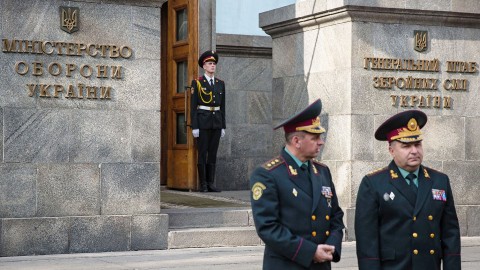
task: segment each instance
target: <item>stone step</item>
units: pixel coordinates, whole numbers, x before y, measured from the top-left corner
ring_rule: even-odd
[[[194,208],[196,209],[189,208],[187,209],[168,209],[162,210],[162,214],[168,214],[169,218],[169,230],[193,228],[208,228],[231,227],[243,227],[254,226],[253,220],[250,208]]]
[[[222,247],[243,246],[257,246],[263,244],[257,235],[254,227],[250,226],[251,227],[227,227],[205,228],[178,229],[169,231],[168,236],[168,249],[191,248]]]

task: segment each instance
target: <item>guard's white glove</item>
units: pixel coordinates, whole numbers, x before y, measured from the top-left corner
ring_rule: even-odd
[[[194,138],[198,138],[199,136],[199,129],[193,129],[192,132],[192,134]]]
[[[223,138],[225,135],[225,129],[222,129],[221,132],[221,137]]]

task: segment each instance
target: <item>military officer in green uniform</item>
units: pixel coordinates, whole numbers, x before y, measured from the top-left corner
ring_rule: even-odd
[[[449,179],[447,175],[423,165],[422,133],[421,128],[427,123],[427,117],[423,112],[416,110],[410,110],[396,114],[384,122],[375,132],[375,139],[389,142],[389,151],[394,160],[387,167],[377,170],[366,175],[361,182],[357,196],[355,219],[355,229],[358,265],[360,270],[440,270],[443,263],[443,270],[461,270],[460,249],[460,231]]]
[[[331,261],[338,262],[340,258],[344,225],[342,220],[343,212],[338,203],[337,195],[329,168],[316,159],[324,142],[320,135],[326,131],[320,124],[321,101],[317,100],[304,110],[279,125],[275,129],[282,127],[285,131],[286,145],[281,151],[280,155],[263,164],[254,171],[250,178],[252,212],[257,232],[265,244],[263,270],[331,269]]]
[[[217,53],[213,51],[206,51],[199,57],[198,64],[204,69],[205,74],[197,79],[192,81],[191,112],[191,122],[192,134],[197,140],[198,160],[197,165],[201,192],[221,192],[214,184],[216,163],[217,154],[220,138],[224,136],[226,127],[225,118],[225,83],[221,80],[215,77],[216,65],[219,58]]]

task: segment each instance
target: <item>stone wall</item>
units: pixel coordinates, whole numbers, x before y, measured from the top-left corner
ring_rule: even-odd
[[[160,213],[160,153],[160,6],[164,1],[26,1],[4,0],[0,2],[0,39],[51,42],[65,42],[106,45],[128,46],[132,52],[131,57],[90,56],[86,54],[68,57],[66,50],[61,53],[33,53],[7,52],[2,41],[0,76],[0,133],[1,137],[0,176],[0,256],[81,252],[111,251],[167,248],[168,216]],[[79,31],[70,34],[60,29],[59,6],[79,7]],[[121,67],[121,72],[114,76],[108,71],[106,78],[97,78],[104,73],[96,65]],[[79,84],[98,87],[96,95],[84,93],[84,98],[79,98]],[[81,65],[90,65],[93,71],[91,76],[81,76]],[[111,87],[109,98],[101,98],[100,86]],[[58,85],[59,95],[55,98],[55,86],[46,87],[41,85]],[[67,67],[77,67],[67,76]],[[71,84],[76,94],[69,93]],[[86,67],[84,75],[89,74]],[[31,88],[26,85],[38,85]]]
[[[273,122],[278,123],[317,98],[321,98],[323,103],[321,119],[327,130],[326,144],[320,158],[331,168],[341,205],[346,211],[347,239],[354,240],[353,221],[357,189],[363,176],[374,169],[386,166],[390,160],[386,143],[375,141],[373,134],[376,128],[388,117],[402,110],[417,108],[422,110],[430,117],[425,130],[424,148],[425,152],[424,164],[449,174],[452,184],[463,236],[479,236],[480,204],[475,199],[480,187],[477,169],[480,164],[478,131],[474,128],[479,116],[477,89],[480,85],[478,69],[480,36],[480,8],[464,1],[368,1],[360,0],[326,1],[305,0],[293,5],[260,14],[260,25],[273,38],[273,86],[272,90]],[[403,59],[438,59],[441,67],[438,72],[421,72],[364,69],[365,57]],[[438,78],[438,90],[407,90],[394,87],[381,89],[374,87],[373,77],[403,77]],[[393,106],[391,95],[424,97],[428,96],[451,97],[450,107],[419,106],[419,102],[401,104],[398,100]],[[459,73],[447,72],[447,61],[477,62],[477,71],[473,73]],[[425,52],[414,51],[414,30],[427,31],[429,45]],[[454,91],[444,89],[443,82],[448,79],[468,79],[468,90]],[[274,134],[274,145],[282,145],[284,136],[279,132]]]
[[[217,73],[218,77],[226,82],[226,136],[222,138],[219,146],[217,162],[218,166],[217,173],[217,186],[222,189],[235,190],[243,190],[248,189],[248,177],[255,167],[269,159],[278,151],[273,150],[271,142],[273,134],[272,125],[272,77],[271,37],[239,35],[218,34],[216,40],[216,48],[220,58]]]

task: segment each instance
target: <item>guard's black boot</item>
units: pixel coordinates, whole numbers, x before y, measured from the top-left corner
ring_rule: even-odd
[[[198,176],[200,184],[199,189],[200,192],[208,192],[206,177],[206,173],[205,164],[197,164],[198,172]]]
[[[215,164],[207,164],[207,187],[209,192],[220,192],[222,191],[218,189],[214,186],[215,172]]]

